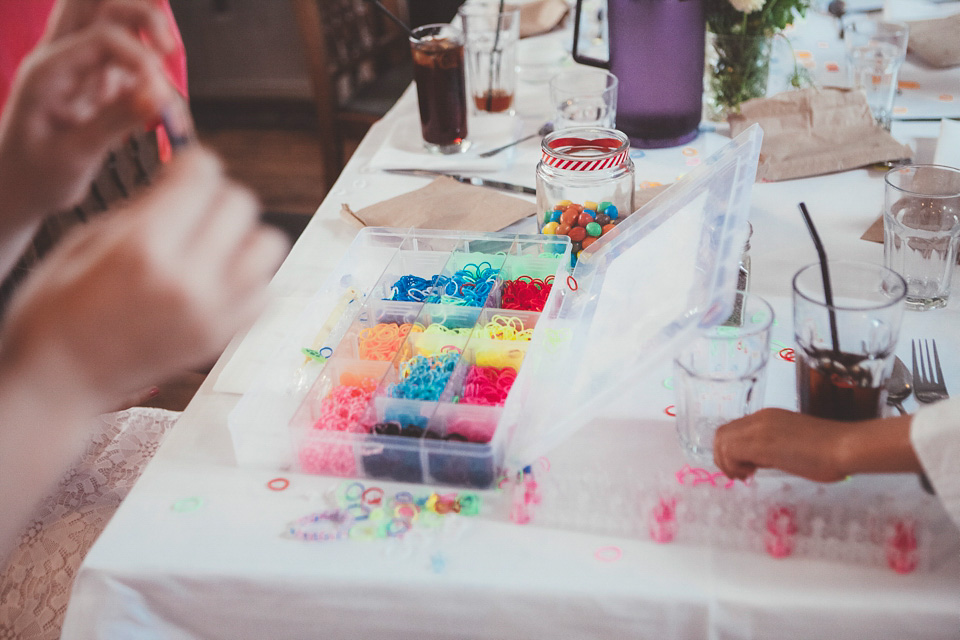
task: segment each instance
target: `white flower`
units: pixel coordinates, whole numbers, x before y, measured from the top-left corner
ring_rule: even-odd
[[[760,10],[763,7],[765,0],[729,0],[731,5],[737,10],[747,14]]]

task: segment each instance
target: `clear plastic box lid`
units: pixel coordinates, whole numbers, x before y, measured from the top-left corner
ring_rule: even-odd
[[[732,312],[739,262],[748,232],[748,216],[763,132],[759,125],[752,126],[581,253],[572,277],[554,284],[556,290],[541,318],[529,354],[506,404],[500,428],[510,429],[513,435],[506,463],[513,468],[520,468],[544,454],[588,422],[616,397],[634,390],[638,380],[676,352],[678,345],[699,328],[722,323]]]

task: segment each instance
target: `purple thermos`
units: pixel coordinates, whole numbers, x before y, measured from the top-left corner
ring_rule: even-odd
[[[696,137],[701,118],[702,106],[705,38],[705,22],[702,0],[607,0],[607,15],[609,62],[581,56],[578,51],[579,29],[583,0],[577,0],[574,32],[573,57],[577,62],[609,69],[619,80],[616,127],[628,135],[633,145],[643,148],[660,148],[680,145]]]

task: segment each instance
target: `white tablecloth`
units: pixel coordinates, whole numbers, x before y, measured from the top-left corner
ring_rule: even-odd
[[[350,243],[356,230],[338,216],[343,201],[355,209],[426,184],[420,179],[387,175],[369,168],[391,136],[415,111],[415,97],[410,91],[385,119],[371,129],[272,283],[276,301],[258,326],[232,343],[91,552],[77,577],[63,638],[573,638],[959,638],[960,625],[960,533],[943,517],[932,520],[939,545],[928,569],[901,576],[885,567],[796,557],[777,560],[766,555],[697,544],[657,544],[644,538],[511,523],[500,517],[453,517],[440,529],[400,540],[304,542],[282,536],[286,523],[321,508],[336,479],[239,468],[234,461],[226,416],[248,384],[259,360],[267,357]],[[882,246],[858,239],[879,213],[883,197],[882,174],[864,169],[830,176],[754,186],[751,289],[788,307],[791,274],[817,257],[795,206],[805,200],[832,257],[881,262]],[[643,409],[630,397],[549,454],[554,473],[567,479],[636,470],[675,470],[683,463],[670,418],[662,413],[672,395],[660,385],[637,385]],[[960,287],[955,285],[950,309],[905,315],[899,353],[909,363],[909,337],[936,337],[952,384],[960,379]],[[634,154],[638,181],[672,181],[724,141],[718,134],[705,133],[687,147]],[[524,131],[534,131],[545,118],[544,85],[524,85],[518,100]],[[511,165],[491,175],[531,186],[539,146],[533,141],[520,147]],[[768,404],[793,404],[791,365],[772,361]],[[894,134],[931,154],[937,124],[895,124]],[[920,498],[914,477],[857,478],[863,486],[887,486]],[[598,561],[596,552],[611,545],[623,554],[615,563]],[[291,481],[286,491],[271,491],[265,484],[279,474]],[[191,497],[194,510],[172,509]]]

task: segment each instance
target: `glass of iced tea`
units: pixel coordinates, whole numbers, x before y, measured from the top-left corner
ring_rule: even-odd
[[[448,154],[464,151],[469,145],[467,141],[467,112],[464,61],[464,37],[462,31],[448,24],[430,24],[414,29],[410,38],[422,131],[425,147],[432,152]]]
[[[800,412],[808,415],[844,421],[861,420],[880,417],[886,404],[885,384],[892,370],[907,289],[906,282],[898,273],[880,265],[852,262],[831,262],[829,266],[833,304],[827,304],[819,262],[798,270],[793,280],[794,326],[796,345],[796,373]]]

